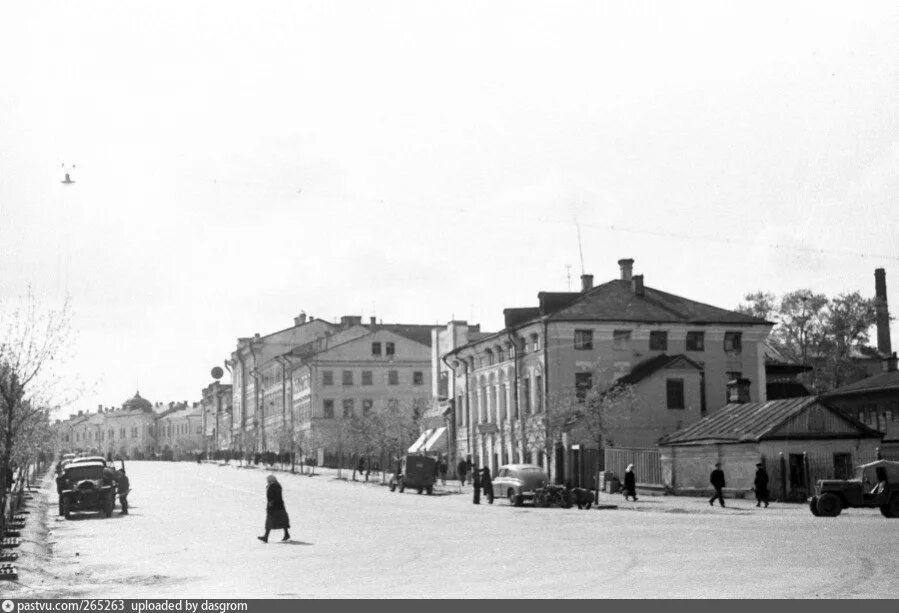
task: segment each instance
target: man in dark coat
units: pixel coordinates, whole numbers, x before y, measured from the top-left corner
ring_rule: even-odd
[[[635,476],[633,464],[629,464],[624,474],[624,487],[623,487],[625,499],[626,502],[629,497],[633,497],[634,501],[637,501]]]
[[[480,495],[481,489],[480,472],[476,469],[472,471],[473,497],[473,504],[480,504]]]
[[[463,459],[459,461],[457,467],[457,471],[458,477],[460,481],[460,485],[464,486],[468,469],[468,465],[467,460]]]
[[[716,462],[715,469],[711,472],[710,479],[710,484],[714,487],[715,493],[709,500],[709,505],[713,507],[715,499],[719,500],[720,506],[724,507],[725,505],[722,491],[725,486],[725,480],[723,471],[721,469],[721,464]]]
[[[489,467],[484,467],[482,470],[481,485],[490,505],[494,503],[494,494],[491,473]]]
[[[270,531],[280,529],[284,529],[284,536],[281,541],[286,541],[290,539],[289,528],[290,528],[289,519],[283,500],[281,486],[274,475],[268,475],[267,480],[268,484],[266,493],[267,499],[265,530],[265,535],[257,537],[260,541],[267,543]]]
[[[754,483],[754,487],[757,500],[756,506],[759,507],[763,502],[766,509],[769,505],[769,493],[768,488],[769,478],[766,471],[764,463],[758,463]]]
[[[130,491],[130,481],[125,472],[124,467],[117,471],[115,476],[117,493],[118,493],[121,509],[121,514],[128,514],[128,504],[127,497]]]

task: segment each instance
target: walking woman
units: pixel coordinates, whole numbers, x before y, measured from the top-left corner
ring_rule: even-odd
[[[288,541],[290,538],[289,530],[290,526],[289,521],[289,517],[286,511],[282,495],[282,488],[275,476],[270,474],[267,478],[267,500],[265,530],[265,535],[257,537],[261,541],[267,543],[270,531],[273,530],[284,529],[284,536],[281,541]]]
[[[629,464],[626,469],[624,477],[624,491],[625,501],[627,501],[629,497],[633,497],[634,501],[637,501],[635,477],[634,468],[634,464]]]

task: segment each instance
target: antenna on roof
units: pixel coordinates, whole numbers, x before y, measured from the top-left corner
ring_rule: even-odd
[[[582,271],[582,275],[585,274],[584,262],[582,248],[581,236],[577,219],[575,216],[574,220],[576,227],[578,242],[580,261]],[[569,284],[569,291],[570,289],[570,282]]]

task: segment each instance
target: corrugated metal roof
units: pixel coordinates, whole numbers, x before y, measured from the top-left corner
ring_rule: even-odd
[[[776,400],[760,403],[729,404],[713,414],[688,427],[667,435],[660,440],[660,444],[681,444],[712,439],[729,442],[756,442],[790,418],[807,407],[817,403],[817,397],[802,397],[790,399]]]

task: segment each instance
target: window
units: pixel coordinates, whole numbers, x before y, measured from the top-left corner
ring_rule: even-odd
[[[375,356],[380,356],[381,354],[381,343],[379,342],[373,342],[372,345],[372,355]]]
[[[439,374],[438,389],[438,395],[440,398],[444,398],[448,397],[449,379],[449,372],[444,371]]]
[[[398,385],[399,381],[398,370],[388,370],[388,385]]]
[[[342,384],[345,386],[353,386],[353,371],[349,370],[344,370],[342,373]]]
[[[362,371],[362,382],[361,380],[362,385],[372,385],[373,378],[372,375],[372,371],[368,370],[369,371]]]
[[[500,363],[504,361],[505,360],[505,356],[502,347],[497,347],[495,351],[496,355],[497,362]]]
[[[543,381],[542,376],[535,376],[535,384],[536,412],[540,413],[543,409],[542,403],[543,393]]]
[[[413,385],[422,385],[423,383],[423,372],[421,371],[414,371],[413,374]]]
[[[592,373],[588,372],[575,373],[575,389],[578,402],[584,402],[588,392],[592,387]]]
[[[631,339],[631,330],[613,330],[613,345],[614,349],[619,350],[627,349]]]
[[[385,353],[388,357],[389,356],[395,355],[395,346],[393,342],[386,342],[385,345]]]
[[[531,399],[530,378],[523,378],[523,390],[522,388],[523,395],[523,410],[525,415],[531,414]]]
[[[593,350],[593,330],[575,330],[574,337],[574,348],[578,350]]]
[[[833,453],[834,478],[839,480],[850,479],[852,476],[853,468],[852,470],[851,454],[847,453]]]
[[[686,349],[689,351],[704,351],[704,332],[700,331],[688,331],[686,338]]]
[[[323,378],[322,382],[324,386],[329,386],[333,385],[333,371],[327,370],[322,372]]]
[[[464,423],[463,395],[458,395],[456,399],[455,407],[456,417],[456,422],[458,426],[462,426]]]
[[[740,353],[742,348],[742,332],[725,332],[724,347],[725,352]]]
[[[353,417],[354,409],[354,399],[345,399],[342,401],[343,413],[343,417],[348,418]]]
[[[525,354],[527,351],[527,342],[525,338],[521,337],[519,337],[517,343],[518,341],[518,348],[521,355]]]
[[[362,410],[363,416],[367,416],[371,413],[373,406],[373,400],[369,399],[364,399],[362,402]]]
[[[324,418],[330,419],[334,418],[334,399],[323,399],[323,414]]]
[[[531,334],[531,342],[533,349],[535,352],[540,350],[540,342],[539,335],[535,334]]]
[[[650,350],[667,351],[668,345],[667,331],[650,331],[649,348]]]
[[[666,379],[667,409],[685,409],[684,394],[684,379]]]

